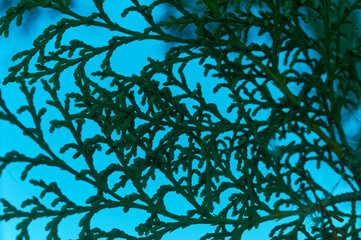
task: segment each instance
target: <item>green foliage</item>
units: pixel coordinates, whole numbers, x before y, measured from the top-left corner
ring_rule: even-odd
[[[21,25],[24,12],[39,8],[48,8],[63,14],[64,18],[48,27],[33,41],[33,48],[17,53],[12,59],[17,62],[10,69],[2,84],[18,84],[28,103],[19,107],[18,113],[29,113],[34,123],[34,127],[26,127],[6,105],[6,101],[0,96],[0,118],[17,126],[45,152],[33,158],[12,150],[0,159],[0,174],[12,163],[26,163],[21,179],[26,181],[29,171],[40,166],[59,169],[94,187],[96,193],[88,198],[84,204],[75,202],[65,195],[56,182],[46,183],[42,178],[29,180],[31,184],[42,189],[40,195],[24,201],[20,210],[2,197],[3,209],[0,220],[20,219],[18,239],[29,239],[28,226],[37,219],[50,218],[46,228],[49,239],[58,239],[58,224],[69,216],[81,214],[79,239],[161,239],[166,234],[178,229],[200,224],[215,226],[214,231],[204,235],[201,239],[240,239],[245,231],[255,228],[262,228],[262,223],[281,219],[290,221],[275,222],[275,227],[270,233],[270,239],[360,239],[360,231],[356,224],[360,217],[354,204],[360,200],[361,172],[360,149],[352,147],[342,124],[342,111],[349,108],[358,109],[361,97],[361,83],[357,69],[361,56],[361,40],[355,27],[355,13],[361,9],[361,1],[302,0],[298,1],[264,0],[232,1],[210,0],[197,1],[198,12],[184,1],[154,0],[143,6],[138,0],[131,0],[132,5],[119,14],[124,19],[129,13],[141,15],[149,25],[142,32],[123,28],[121,19],[117,23],[107,15],[104,0],[92,0],[97,11],[85,17],[73,11],[69,0],[22,0],[14,7],[9,8],[0,20],[0,34],[8,37],[11,24]],[[173,44],[162,60],[148,59],[149,63],[138,73],[128,76],[117,73],[112,66],[112,56],[120,46],[142,40],[154,40]],[[139,236],[132,236],[121,229],[106,231],[91,225],[92,217],[101,211],[121,207],[125,213],[132,209],[137,209],[149,214],[148,219],[135,228]],[[212,94],[228,93],[230,102],[226,112],[236,114],[236,119],[229,119],[216,104],[208,102],[203,93],[204,85],[198,83],[195,89],[191,89],[193,79],[184,73],[184,69],[195,59],[204,67],[204,76],[211,74],[217,82]],[[95,47],[77,38],[67,43],[61,38],[70,29],[82,26],[99,27],[112,31],[114,35],[106,45]],[[63,118],[51,120],[49,133],[64,128],[72,135],[74,142],[65,143],[58,154],[49,146],[42,128],[44,116],[49,109],[57,110]],[[317,163],[318,168],[330,167],[349,189],[347,193],[336,195],[316,181],[309,163]],[[168,210],[165,197],[174,192],[190,203],[191,209],[184,215]],[[61,74],[71,68],[77,89],[66,94],[64,102],[59,95],[62,88]],[[107,155],[116,156],[118,161],[101,170],[94,167],[95,154],[105,148]],[[37,83],[52,99],[45,102],[49,106],[38,109],[34,102]],[[178,13],[157,23],[154,18],[155,10],[165,6]],[[101,131],[88,138],[82,136],[85,122],[95,123]],[[73,159],[85,162],[87,167],[81,170],[74,169],[64,154],[74,149]],[[104,57],[99,69],[90,73],[85,70],[89,60],[99,56]],[[166,179],[152,195],[147,190],[151,181]],[[270,39],[265,43],[258,43],[248,35],[256,31],[258,36]],[[322,217],[310,225],[306,220],[317,211]],[[49,207],[42,200],[49,194],[56,196]],[[352,203],[351,211],[340,210],[339,203]],[[136,191],[130,193],[121,191],[130,183]],[[119,181],[112,186],[108,178],[120,175]],[[268,146],[276,140],[287,140],[287,144]],[[193,28],[194,37],[183,38],[188,30]],[[109,81],[109,88],[102,87],[98,79],[103,82]],[[161,74],[166,80],[163,84],[157,79]],[[178,88],[181,93],[172,93],[171,88]],[[188,99],[197,103],[191,107],[188,103]],[[53,41],[55,51],[48,50]],[[167,29],[177,29],[178,35]],[[142,100],[136,99],[136,90]],[[297,85],[299,90],[290,88]]]

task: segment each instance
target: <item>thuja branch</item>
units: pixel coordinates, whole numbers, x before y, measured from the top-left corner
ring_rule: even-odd
[[[86,214],[79,223],[82,228],[78,239],[120,238],[127,239],[159,239],[171,231],[197,224],[207,224],[215,227],[214,232],[205,234],[202,239],[240,239],[243,233],[267,221],[296,217],[295,221],[276,225],[269,235],[275,239],[297,239],[302,232],[309,240],[321,234],[324,239],[330,239],[327,234],[332,231],[327,221],[322,227],[314,226],[312,233],[306,229],[305,219],[317,210],[333,218],[344,219],[346,232],[358,233],[354,227],[357,217],[354,207],[351,214],[338,210],[335,205],[339,203],[359,201],[361,195],[357,192],[334,196],[326,188],[306,179],[303,174],[309,162],[326,163],[352,187],[352,176],[344,171],[344,162],[333,161],[330,149],[341,159],[348,141],[342,141],[343,146],[335,142],[336,137],[325,121],[316,121],[307,114],[318,114],[331,122],[336,118],[327,110],[312,108],[313,103],[322,104],[328,96],[308,98],[309,88],[323,86],[309,75],[305,76],[293,69],[294,63],[305,62],[317,76],[324,72],[311,65],[316,61],[308,56],[308,49],[325,50],[321,43],[314,48],[300,38],[309,39],[296,22],[292,34],[280,22],[290,16],[280,10],[278,4],[284,1],[264,1],[270,9],[258,12],[264,16],[252,23],[254,15],[248,7],[255,1],[249,1],[245,12],[238,6],[239,0],[226,1],[203,0],[208,10],[199,15],[186,6],[185,1],[173,1],[155,0],[148,6],[140,4],[138,0],[131,0],[133,5],[123,11],[122,18],[132,11],[145,19],[149,26],[142,31],[128,30],[110,19],[102,0],[93,0],[97,12],[85,17],[68,7],[69,1],[54,0],[50,1],[23,1],[1,20],[1,30],[6,32],[10,24],[23,10],[40,6],[52,9],[71,17],[49,27],[34,42],[34,48],[17,54],[14,59],[25,58],[11,69],[5,83],[19,83],[28,103],[19,110],[28,111],[35,122],[35,128],[27,128],[2,104],[1,118],[15,124],[37,143],[50,157],[40,155],[33,159],[13,151],[0,159],[2,171],[8,164],[20,162],[27,165],[22,175],[23,179],[31,168],[40,165],[57,168],[94,187],[97,193],[86,200],[87,205],[77,204],[60,191],[56,184],[30,180],[35,186],[43,188],[40,198],[49,193],[56,194],[56,200],[65,204],[66,215],[77,211]],[[50,149],[40,129],[43,110],[37,111],[33,102],[34,88],[28,89],[27,82],[41,84],[52,100],[45,102],[61,114],[62,119],[50,121],[50,133],[59,128],[67,130],[73,139],[60,149],[60,153],[75,149],[74,159],[82,158],[85,168],[77,172],[65,162],[73,159],[62,159]],[[111,64],[111,58],[122,45],[130,44],[141,40],[155,40],[174,43],[161,61],[148,58],[149,63],[139,73],[128,76],[117,74]],[[140,236],[136,238],[116,229],[106,232],[90,225],[93,215],[106,208],[123,208],[124,212],[134,208],[151,216],[134,228]],[[228,91],[231,102],[226,108],[228,114],[236,109],[235,119],[230,119],[205,95],[203,82],[186,77],[184,70],[188,63],[199,60],[206,77],[210,70],[216,70],[213,76],[221,79],[212,90],[215,95],[220,89]],[[95,47],[75,38],[65,45],[61,37],[68,29],[80,26],[99,27],[122,35],[111,37],[105,46]],[[58,239],[56,227],[62,218],[61,211],[46,209],[36,198],[25,201],[26,206],[33,205],[38,217],[45,217],[44,213],[53,214],[49,236]],[[22,237],[32,219],[29,212],[19,211],[3,199],[7,214],[0,215],[4,219],[25,218],[20,225]],[[270,34],[275,43],[271,46],[254,44],[246,46],[249,31],[254,26]],[[71,79],[75,82],[76,90],[65,94],[65,106],[58,95],[61,85],[60,74],[72,67],[76,68]],[[180,214],[169,210],[166,197],[172,194],[189,203],[186,213]],[[156,23],[153,10],[163,4],[169,6],[181,14]],[[278,57],[281,51],[294,55],[290,69],[281,74],[278,69]],[[284,140],[289,132],[298,135],[299,139],[270,151],[270,142],[278,136]],[[287,86],[295,78],[306,85],[304,92],[295,97]],[[105,55],[98,71],[87,74],[87,63],[101,55]],[[99,132],[85,139],[83,128],[85,122],[95,124]],[[284,96],[279,102],[275,100],[267,86],[270,81],[278,87]],[[98,170],[94,153],[99,153],[105,145],[105,157],[99,159],[108,166]],[[272,109],[269,118],[260,120],[255,117],[259,111]],[[182,37],[182,31],[189,25],[197,37]],[[36,72],[29,73],[31,61],[39,53]],[[56,50],[45,55],[46,47],[54,37]],[[160,185],[153,195],[147,191],[152,180]],[[230,2],[237,3],[233,12],[224,12],[224,6]],[[309,193],[321,191],[325,196],[310,200]],[[320,136],[313,142],[306,137],[311,130]],[[268,63],[264,63],[264,58],[255,54],[260,51],[267,57]],[[115,160],[114,164],[106,162],[111,153]],[[126,185],[132,187],[132,194],[125,193]],[[294,22],[298,21],[297,9],[290,9],[295,13]],[[111,78],[110,89],[102,86]],[[340,96],[341,108],[348,103]],[[280,211],[291,206],[295,211]],[[233,61],[230,54],[239,52]],[[304,60],[297,57],[300,53],[305,54]],[[176,29],[181,34],[176,34],[168,28]],[[112,186],[112,176],[118,180]],[[165,78],[161,81],[157,80],[160,74]],[[74,108],[70,107],[70,101],[74,101]],[[95,81],[100,76],[101,85]],[[323,130],[330,131],[330,138]],[[222,205],[219,212],[215,205]],[[243,62],[243,54],[249,62]]]
[[[244,54],[256,65],[268,76],[273,80],[275,84],[290,100],[292,104],[298,104],[298,100],[296,96],[292,93],[286,85],[287,81],[286,77],[279,74],[274,73],[270,68],[266,66],[253,54],[249,51],[244,51]],[[330,148],[338,157],[341,161],[345,161],[344,157],[344,153],[340,145],[336,142],[330,138],[321,130],[319,125],[311,120],[307,116],[303,115],[302,117],[303,121],[306,125],[310,124],[312,131],[316,133],[321,139],[323,139]],[[236,36],[234,31],[229,28],[229,26],[225,25],[224,28],[228,34],[230,43],[234,48],[239,49],[246,49],[245,44],[241,42],[237,36]],[[220,19],[223,17],[220,8],[215,0],[202,0],[202,1],[213,15],[216,18]],[[350,166],[349,162],[345,162],[346,165],[350,167],[350,169],[355,177],[359,190],[361,190],[361,178],[357,177],[360,173],[358,170]]]

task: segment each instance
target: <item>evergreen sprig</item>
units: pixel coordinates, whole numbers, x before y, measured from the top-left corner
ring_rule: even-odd
[[[360,154],[361,138],[355,149],[347,138],[342,120],[343,109],[358,109],[361,97],[361,81],[356,67],[361,58],[361,38],[357,36],[353,14],[361,9],[361,1],[302,0],[298,1],[264,0],[231,1],[209,0],[196,1],[202,11],[197,12],[183,1],[152,0],[146,6],[136,0],[119,15],[125,19],[130,12],[142,16],[149,25],[141,31],[129,30],[109,17],[103,0],[92,0],[97,11],[86,16],[73,11],[69,0],[21,0],[16,6],[9,8],[0,20],[0,34],[8,37],[11,23],[22,24],[24,12],[37,8],[52,9],[66,16],[62,20],[49,26],[34,40],[32,48],[18,53],[11,59],[18,62],[11,67],[2,84],[18,84],[28,103],[18,109],[17,114],[29,114],[34,126],[27,126],[6,106],[6,102],[0,94],[0,119],[17,126],[44,151],[34,158],[13,151],[0,158],[0,176],[6,167],[15,163],[26,164],[20,179],[26,180],[30,171],[40,166],[58,169],[95,188],[95,194],[88,196],[84,204],[77,203],[64,193],[57,182],[48,183],[40,177],[28,181],[42,190],[39,196],[24,200],[20,208],[14,206],[4,198],[0,199],[3,207],[0,220],[20,219],[18,239],[30,239],[28,228],[32,222],[42,218],[50,218],[45,228],[48,233],[47,239],[59,239],[58,226],[66,217],[81,214],[79,239],[162,239],[164,235],[178,229],[200,224],[214,226],[214,232],[207,233],[200,239],[240,239],[245,231],[262,227],[261,223],[292,218],[289,222],[275,223],[269,239],[359,239],[361,230],[355,224],[360,217],[355,204],[361,200],[361,167]],[[173,44],[161,60],[148,58],[148,64],[138,73],[128,76],[117,73],[111,60],[120,46],[146,40],[154,40]],[[92,217],[103,210],[121,208],[125,213],[134,208],[150,215],[135,228],[137,235],[126,233],[124,229],[103,230],[91,224]],[[213,89],[214,96],[226,91],[231,102],[224,111],[205,97],[203,79],[192,88],[194,80],[183,71],[193,61],[204,67],[204,76],[211,74],[213,78],[204,81],[217,81]],[[115,33],[104,46],[92,46],[84,40],[74,39],[66,43],[62,36],[70,29],[83,26],[103,28]],[[315,162],[319,168],[330,167],[349,188],[348,192],[336,195],[316,181],[315,174],[307,165]],[[69,131],[73,140],[63,144],[58,154],[47,142],[43,121],[48,109],[59,111],[61,118],[50,120],[49,134],[62,129]],[[185,214],[168,210],[166,197],[173,192],[192,206]],[[62,73],[68,69],[73,71],[73,78],[76,88],[62,96]],[[117,163],[109,163],[103,170],[96,167],[96,155],[104,149],[105,153],[116,157]],[[51,99],[44,102],[49,106],[38,109],[33,100],[40,84]],[[154,17],[158,7],[172,8],[178,14],[157,22]],[[85,169],[75,169],[65,155],[69,151],[73,151],[73,158],[84,162]],[[86,69],[88,62],[98,56],[102,57],[100,68],[89,73]],[[85,138],[83,127],[90,122],[97,125],[99,131]],[[250,32],[272,40],[265,43],[252,42]],[[156,180],[161,183],[152,195],[149,185]],[[287,144],[269,147],[274,140],[286,140]],[[342,210],[338,204],[351,203],[351,211]],[[43,198],[49,195],[56,196],[49,206]],[[322,215],[309,226],[309,219],[318,213]],[[113,176],[119,176],[116,184],[109,181]],[[130,184],[134,192],[122,191]],[[194,37],[184,37],[191,28]],[[162,74],[166,79],[163,83],[157,78]],[[292,85],[299,85],[299,91],[292,89]],[[236,115],[234,119],[227,117],[226,113]],[[53,51],[48,47],[54,39]],[[109,81],[109,87],[103,87],[105,81]],[[307,26],[316,32],[306,31]]]

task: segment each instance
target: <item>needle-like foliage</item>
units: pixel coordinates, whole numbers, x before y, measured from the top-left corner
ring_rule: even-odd
[[[356,145],[348,139],[343,120],[344,109],[358,109],[361,97],[361,82],[357,68],[361,58],[361,40],[358,36],[356,17],[361,8],[361,1],[299,0],[290,1],[278,0],[202,0],[193,4],[180,0],[162,0],[144,1],[132,0],[115,20],[106,13],[111,1],[97,0],[87,1],[95,6],[96,11],[86,16],[73,10],[70,0],[21,0],[16,6],[9,8],[0,20],[0,34],[9,38],[13,21],[20,27],[25,12],[38,8],[52,9],[65,17],[49,26],[34,40],[32,48],[18,53],[12,59],[16,62],[9,70],[9,74],[2,80],[3,84],[18,84],[28,103],[19,107],[17,113],[28,114],[33,123],[19,121],[19,116],[10,110],[5,99],[0,95],[0,118],[17,126],[44,151],[33,158],[14,150],[0,157],[0,174],[10,165],[17,163],[26,164],[21,179],[26,181],[32,170],[41,167],[58,169],[93,187],[96,191],[82,204],[64,193],[55,174],[53,182],[46,181],[39,176],[28,181],[42,190],[40,194],[24,201],[20,209],[3,197],[0,221],[19,219],[17,239],[30,239],[28,228],[34,221],[45,218],[49,220],[45,227],[49,239],[60,239],[61,233],[58,229],[62,221],[71,216],[81,214],[77,239],[160,239],[173,231],[195,225],[213,226],[213,231],[207,231],[201,239],[241,239],[245,232],[257,228],[262,229],[264,222],[272,221],[275,225],[269,235],[269,239],[360,239],[360,212],[355,208],[361,199],[361,140],[356,138]],[[142,42],[148,40],[173,44],[161,60],[148,57],[148,64],[138,73],[128,76],[118,73],[113,60],[120,47],[133,43],[142,48]],[[91,219],[103,210],[121,208],[126,212],[136,209],[145,213],[148,218],[135,227],[136,234],[132,234],[119,227],[109,231],[94,225]],[[106,29],[113,33],[108,42],[101,46],[93,46],[84,39],[63,40],[63,35],[69,31],[83,26]],[[345,192],[335,195],[333,191],[322,184],[311,167],[313,163],[344,185]],[[66,130],[74,138],[69,142],[64,142],[59,152],[49,145],[47,138],[60,129]],[[139,14],[148,25],[141,31],[122,27],[128,14]],[[168,196],[174,194],[188,203],[186,213],[169,208]],[[195,60],[203,67],[205,79],[195,79],[184,70]],[[98,153],[104,151],[118,160],[113,163],[105,157],[100,161],[107,166],[101,170],[96,165]],[[61,118],[50,120],[50,129],[44,129],[44,119],[50,109],[59,113]],[[42,90],[51,98],[41,106],[36,106],[35,94]],[[157,22],[156,12],[166,7],[176,13]],[[220,99],[218,104],[212,103],[204,93],[206,86],[213,86],[214,99]],[[96,126],[91,137],[84,137],[83,128],[90,122]],[[99,68],[90,70],[86,67],[93,58],[102,58]],[[77,89],[64,89],[64,81],[73,81]],[[77,169],[72,165],[72,161],[83,161],[85,168]],[[73,79],[62,78],[64,71],[73,71]],[[49,205],[44,197],[49,195],[56,196]],[[74,160],[67,157],[69,152],[73,153]]]

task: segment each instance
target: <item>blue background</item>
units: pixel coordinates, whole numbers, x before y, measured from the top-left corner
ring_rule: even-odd
[[[56,14],[52,11],[42,10],[38,19],[33,20],[25,29],[12,26],[9,38],[0,37],[0,46],[7,46],[1,49],[0,81],[7,75],[7,69],[14,64],[10,60],[12,55],[22,50],[31,48],[33,40],[50,24],[54,24],[64,16]],[[140,42],[139,41],[123,46],[116,51],[112,60],[112,66],[118,73],[130,76],[137,73],[148,63],[147,58],[162,59],[168,47],[165,43],[147,40]],[[0,180],[0,196],[4,197],[16,206],[20,206],[22,201],[33,196],[38,196],[41,190],[26,182],[19,179],[24,166],[20,164],[14,164],[6,168]],[[219,79],[203,76],[203,67],[198,65],[198,61],[193,61],[185,69],[186,76],[192,89],[194,89],[197,82],[201,83],[206,101],[216,103],[221,113],[229,119],[235,119],[235,112],[228,114],[226,110],[230,103],[227,92],[221,91],[215,95],[211,92]],[[41,177],[47,182],[57,181],[65,194],[80,203],[84,203],[89,194],[93,194],[94,190],[91,186],[75,181],[71,175],[47,168],[38,167],[31,170],[28,179]],[[93,218],[92,225],[107,231],[117,227],[135,236],[134,227],[148,215],[138,210],[131,210],[125,215],[121,208],[102,211]],[[20,130],[4,121],[0,121],[0,156],[14,150],[32,157],[43,151],[29,138],[23,136]],[[93,27],[83,27],[72,29],[64,35],[63,44],[72,39],[80,39],[91,45],[98,46],[105,44],[114,33]],[[132,13],[125,19],[120,19],[120,11],[131,3],[123,0],[114,2],[110,5],[106,0],[106,11],[113,20],[118,22],[122,27],[140,31],[148,25],[139,15]],[[45,138],[54,151],[58,153],[63,144],[71,141],[69,133],[63,130],[56,130],[53,134],[49,134],[49,120],[61,117],[57,111],[49,109],[43,121]],[[316,180],[336,195],[350,190],[342,182],[335,186],[340,177],[325,165],[318,170],[310,165]],[[200,225],[178,230],[166,235],[165,240],[190,239],[198,239],[215,227]],[[9,84],[5,86],[1,85],[2,94],[9,108],[15,113],[18,107],[26,101],[17,84]],[[61,239],[76,239],[79,231],[78,222],[83,215],[79,215],[64,219],[59,226]],[[274,222],[267,222],[260,225],[258,229],[253,229],[245,233],[241,239],[268,239],[269,231],[274,227]],[[46,239],[47,232],[43,229],[50,219],[42,219],[32,223],[29,230],[31,239]],[[0,240],[6,240],[16,239],[16,233],[15,227],[19,220],[13,220],[6,223],[0,223]],[[167,207],[175,212],[185,212],[189,206],[187,202],[175,195],[171,195],[166,198]],[[73,91],[76,87],[73,81],[72,68],[62,73],[60,92],[65,93]],[[78,1],[74,8],[76,12],[86,15],[96,10],[90,1]],[[116,162],[116,158],[105,157],[104,152],[96,154],[96,167],[102,169],[112,162]],[[73,152],[68,152],[60,156],[76,169],[81,169],[86,165],[81,161],[72,159]],[[35,97],[38,108],[43,105],[49,97],[42,89],[40,81]],[[84,137],[90,137],[97,133],[97,125],[88,122],[84,133]],[[345,128],[352,130],[360,128],[360,124],[355,117],[345,122]],[[260,43],[264,42],[269,43],[267,37],[257,37],[255,30],[250,36],[250,41]],[[101,58],[97,58],[88,63],[87,67],[89,71],[99,68]],[[291,136],[286,140],[280,141],[276,140],[268,144],[271,149],[295,139]],[[25,125],[32,126],[32,122],[28,114],[18,115]],[[271,85],[275,97],[281,96],[280,91]],[[160,18],[167,8],[157,9]],[[267,118],[268,113],[264,112],[258,117],[262,119]],[[287,218],[277,223],[291,221],[295,218]],[[159,182],[155,181],[150,191],[154,190]],[[49,196],[45,198],[45,202],[51,202],[52,198]],[[290,86],[296,94],[298,90],[296,86]],[[164,82],[164,77],[159,75],[158,81]],[[299,66],[300,71],[309,71],[302,66]],[[101,86],[107,86],[109,82],[101,82]],[[190,110],[193,103],[189,101],[187,105]],[[130,186],[124,191],[134,191]],[[314,138],[316,135],[310,134],[308,138]],[[359,111],[354,116],[361,116]],[[176,94],[178,89],[172,89]],[[26,22],[32,18],[25,18]]]

